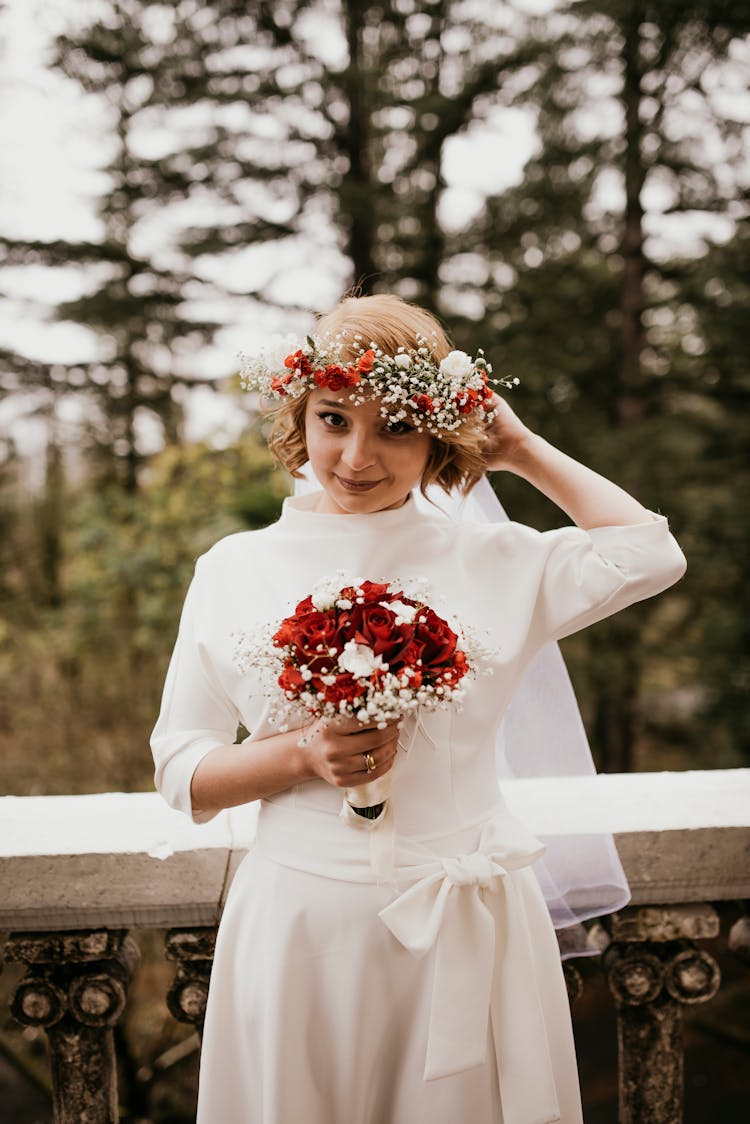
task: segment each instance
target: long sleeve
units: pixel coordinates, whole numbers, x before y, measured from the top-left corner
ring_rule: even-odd
[[[165,682],[160,713],[151,738],[151,745],[155,766],[155,786],[169,805],[201,822],[212,818],[213,813],[193,817],[190,793],[192,775],[200,760],[213,748],[235,742],[239,716],[238,711],[221,686],[200,639],[198,623],[201,613],[205,579],[200,558],[183,608],[178,635]]]
[[[609,616],[632,604],[661,592],[679,580],[687,568],[684,556],[669,530],[666,517],[654,514],[647,523],[617,527],[604,527],[586,531],[576,528],[568,528],[553,533],[552,548],[547,557],[540,586],[536,613],[537,625],[543,635],[536,639],[557,640]]]

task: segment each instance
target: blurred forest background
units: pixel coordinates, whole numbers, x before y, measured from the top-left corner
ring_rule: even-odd
[[[497,371],[521,378],[512,405],[540,432],[667,514],[690,562],[687,577],[669,593],[564,644],[598,764],[607,771],[727,767],[750,764],[750,593],[745,571],[750,544],[747,338],[750,242],[747,226],[750,39],[749,0],[512,0],[164,0],[60,0],[54,7],[46,66],[81,94],[81,137],[97,154],[91,237],[72,236],[40,213],[38,230],[21,230],[0,213],[0,287],[15,320],[77,329],[81,356],[52,360],[31,331],[0,348],[0,793],[27,794],[149,789],[153,781],[148,744],[184,593],[197,555],[223,534],[272,522],[290,482],[269,461],[254,404],[238,387],[232,355],[270,330],[306,332],[348,287],[395,292],[435,310],[463,350],[485,349]],[[146,934],[125,1030],[117,1030],[122,1096],[133,1120],[188,1121],[194,1104],[197,1040],[185,1038],[162,1004],[168,971],[157,934]],[[593,981],[576,1012],[587,1124],[613,1120],[617,1093],[611,1004]],[[695,1009],[688,1067],[687,1124],[719,1119],[715,1059],[696,1026],[713,1020],[725,1071],[720,1085],[738,1108],[747,1053],[727,1046],[730,1018],[717,999],[708,1016]],[[494,481],[511,516],[545,529],[560,515],[519,480]],[[42,1035],[26,1032],[11,1065],[43,1086]],[[0,57],[10,64],[15,48],[0,0]],[[48,1119],[45,1091],[38,1110],[18,1107],[16,1122]],[[230,420],[211,429],[214,400]],[[179,1061],[181,1081],[161,1079]]]
[[[43,362],[31,347],[0,349],[0,388],[16,409],[2,416],[0,579],[0,791],[20,794],[150,788],[148,743],[183,596],[196,556],[222,534],[272,521],[289,483],[269,462],[253,404],[238,389],[227,354],[221,369],[197,375],[190,362],[232,326],[256,340],[265,327],[304,331],[353,282],[367,291],[395,291],[438,312],[461,349],[485,348],[496,369],[522,379],[513,406],[554,443],[631,488],[648,506],[667,513],[689,559],[688,577],[671,593],[566,643],[566,650],[600,768],[612,770],[739,766],[750,759],[750,722],[747,705],[750,603],[745,567],[750,541],[746,350],[750,244],[747,227],[749,5],[721,0],[591,0],[554,4],[437,0],[103,1],[75,6],[50,46],[48,63],[101,108],[96,239],[33,239],[0,226],[0,284],[9,295],[25,287],[35,316],[44,308],[45,279],[74,271],[76,292],[42,311],[47,320],[79,325],[93,342],[81,361]],[[185,440],[185,414],[199,385],[227,398],[241,421],[233,434]],[[511,516],[544,528],[560,517],[520,481],[495,480]],[[476,162],[480,186],[462,213],[444,175],[449,146]],[[501,124],[508,113],[528,123],[528,159],[519,161]],[[30,456],[19,451],[18,426],[43,424],[44,447]],[[513,183],[495,191],[481,169],[502,171],[504,161],[520,169]]]

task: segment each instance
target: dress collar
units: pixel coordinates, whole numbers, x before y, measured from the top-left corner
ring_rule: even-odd
[[[317,491],[306,495],[287,497],[283,503],[278,525],[286,529],[314,530],[321,533],[330,534],[342,533],[346,534],[367,531],[384,532],[394,530],[414,523],[421,516],[411,493],[400,507],[370,513],[352,514],[320,512],[315,509],[322,492]]]

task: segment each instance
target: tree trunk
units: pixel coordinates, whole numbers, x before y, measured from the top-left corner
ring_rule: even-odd
[[[642,126],[640,117],[642,72],[641,45],[642,4],[635,0],[621,25],[624,40],[622,101],[625,121],[624,158],[625,206],[621,246],[623,271],[620,301],[621,329],[615,425],[620,432],[617,446],[622,454],[628,447],[628,429],[642,420],[645,410],[642,373],[644,288],[643,211],[641,197],[646,175],[642,151]],[[638,632],[626,622],[612,622],[607,639],[616,646],[618,657],[617,667],[606,684],[600,683],[597,699],[595,729],[603,766],[607,771],[626,772],[632,770],[635,751],[640,672],[638,653],[640,648]],[[637,494],[639,481],[638,457],[625,455],[618,470],[618,478],[624,486]]]
[[[348,169],[341,193],[341,201],[349,215],[347,251],[353,265],[354,281],[364,295],[372,291],[377,276],[373,249],[376,225],[374,209],[375,198],[368,166],[368,145],[370,129],[370,112],[368,101],[369,76],[362,46],[362,35],[366,0],[348,0],[344,7],[349,64],[343,79],[343,85],[348,105],[348,120],[342,131],[341,145],[348,162]]]
[[[62,539],[64,476],[62,453],[56,430],[56,423],[53,417],[47,445],[44,491],[39,509],[39,551],[41,578],[44,604],[51,608],[59,608],[63,602],[61,575],[63,554]]]
[[[644,411],[641,362],[643,347],[644,268],[643,233],[643,209],[641,197],[646,175],[642,151],[643,128],[640,117],[642,69],[640,41],[643,13],[641,4],[635,2],[622,25],[624,40],[623,56],[624,74],[622,97],[625,120],[624,176],[626,197],[621,249],[623,261],[623,274],[620,307],[621,311],[621,336],[617,420],[623,426],[643,419]]]

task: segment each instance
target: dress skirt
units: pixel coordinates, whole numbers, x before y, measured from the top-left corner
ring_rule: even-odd
[[[205,1024],[200,1076],[197,1124],[429,1124],[546,1124],[550,1121],[581,1124],[582,1116],[569,1007],[556,939],[538,883],[529,866],[502,871],[507,890],[498,896],[498,908],[509,911],[507,934],[521,926],[523,947],[530,954],[544,1029],[528,1031],[523,993],[517,991],[518,970],[512,963],[505,977],[496,966],[494,1005],[503,1004],[505,988],[516,1007],[495,1018],[480,1012],[481,1054],[456,1072],[425,1076],[430,1035],[448,1035],[449,1060],[463,1053],[462,995],[478,990],[471,985],[472,963],[451,962],[447,934],[442,952],[431,928],[425,947],[406,947],[379,915],[397,900],[405,887],[355,879],[350,869],[343,879],[280,863],[295,848],[283,816],[244,858],[232,882],[218,935]],[[449,924],[468,925],[459,948],[472,943],[471,924],[449,903],[488,896],[459,870],[452,879],[422,879],[456,915]],[[539,1104],[538,1090],[545,1068],[554,1087],[552,1108]],[[493,935],[492,957],[512,956],[511,941]],[[508,1055],[497,1049],[496,1034],[504,1033]],[[503,1095],[504,1080],[515,1085],[511,1101]],[[440,1015],[437,991],[447,997],[447,1010]],[[322,824],[331,817],[313,817],[304,825]],[[310,838],[304,856],[316,853]],[[445,1026],[430,1031],[441,1017]],[[491,915],[478,903],[483,919]],[[399,918],[390,922],[399,933]]]

